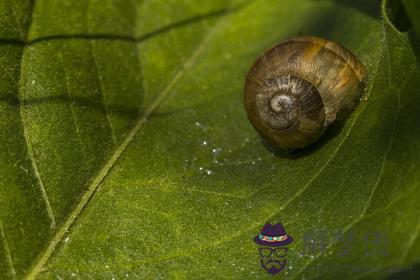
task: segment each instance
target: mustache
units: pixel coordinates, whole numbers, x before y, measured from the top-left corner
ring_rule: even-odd
[[[281,260],[272,259],[265,261],[262,259],[260,259],[261,265],[265,270],[272,274],[276,274],[283,270],[286,264],[286,260],[280,261]]]

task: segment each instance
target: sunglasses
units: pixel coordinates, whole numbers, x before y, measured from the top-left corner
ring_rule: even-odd
[[[267,248],[259,248],[259,253],[261,257],[265,257],[265,258],[273,256],[274,253],[277,257],[282,258],[286,256],[288,251],[288,248],[278,247],[280,248],[271,248],[265,247]]]

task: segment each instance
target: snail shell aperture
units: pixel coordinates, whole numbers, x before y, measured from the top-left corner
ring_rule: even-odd
[[[302,148],[314,142],[322,135],[326,128],[340,116],[345,116],[356,107],[362,95],[367,77],[366,68],[350,51],[334,42],[315,37],[301,37],[288,40],[276,45],[263,54],[252,66],[247,76],[245,86],[245,106],[250,122],[263,138],[276,148],[293,149]]]

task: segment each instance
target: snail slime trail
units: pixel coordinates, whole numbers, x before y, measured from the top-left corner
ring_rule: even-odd
[[[351,111],[355,108],[363,92],[367,74],[364,66],[350,51],[336,43],[315,37],[301,37],[288,40],[278,44],[263,54],[250,69],[245,81],[245,107],[249,120],[258,133],[274,147],[290,150],[303,148],[317,141],[329,125],[336,120],[338,114]]]

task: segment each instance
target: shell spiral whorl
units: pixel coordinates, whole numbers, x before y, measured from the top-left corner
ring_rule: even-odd
[[[278,44],[268,51],[255,62],[248,74],[245,86],[245,108],[252,124],[262,137],[269,141],[273,146],[288,149],[302,148],[316,141],[323,133],[327,126],[335,120],[338,114],[353,110],[361,96],[366,78],[366,71],[364,67],[350,51],[333,42],[314,37],[303,37],[294,39]]]
[[[324,121],[325,115],[321,97],[315,87],[308,81],[296,76],[288,75],[284,75],[269,80],[266,86],[268,91],[256,95],[256,104],[259,117],[264,123],[273,129],[280,130],[285,130],[292,129],[298,126],[303,119],[307,119],[317,121]]]

